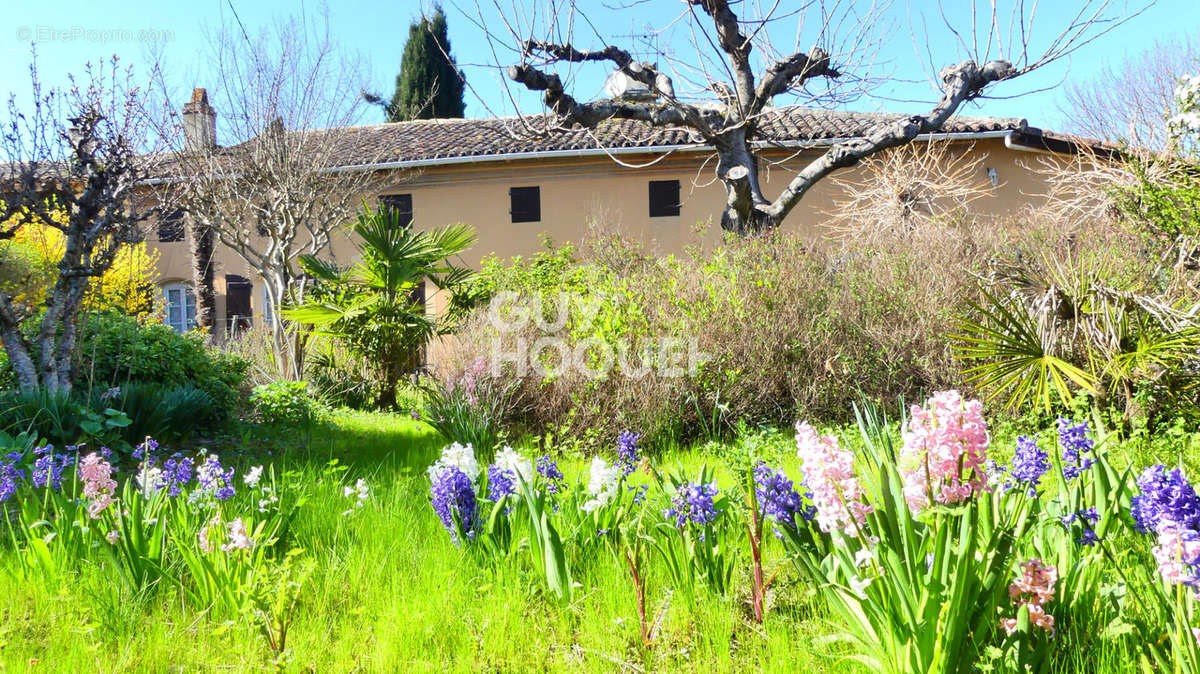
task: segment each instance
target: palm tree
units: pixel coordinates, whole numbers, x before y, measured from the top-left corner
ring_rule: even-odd
[[[449,260],[468,249],[476,240],[473,228],[462,224],[418,232],[401,220],[399,212],[386,206],[375,212],[366,207],[353,228],[360,241],[358,262],[346,268],[310,255],[300,257],[301,267],[318,283],[305,302],[284,312],[291,319],[314,326],[313,333],[335,338],[376,367],[382,383],[378,406],[394,407],[398,381],[405,372],[417,369],[422,348],[435,336],[449,333],[456,319],[469,304],[467,290],[475,272]],[[437,290],[450,293],[449,309],[439,316],[426,311],[423,282],[427,279]]]

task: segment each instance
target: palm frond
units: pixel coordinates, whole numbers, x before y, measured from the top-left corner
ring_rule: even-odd
[[[982,362],[966,369],[967,381],[988,390],[986,397],[990,399],[1003,395],[1007,396],[1006,405],[1015,409],[1030,400],[1048,410],[1055,396],[1068,405],[1072,397],[1072,385],[1096,394],[1096,376],[1053,353],[1052,331],[1040,328],[1037,320],[1021,303],[1003,301],[984,289],[986,301],[982,304],[970,302],[971,309],[982,318],[978,320],[960,319],[957,324],[962,333],[951,337],[960,342],[952,347],[957,357]]]

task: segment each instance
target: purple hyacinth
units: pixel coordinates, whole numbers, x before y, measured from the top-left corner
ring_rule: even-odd
[[[649,487],[648,485],[637,485],[635,486],[630,486],[629,490],[635,493],[632,499],[632,505],[641,505],[645,500]]]
[[[478,506],[474,486],[470,478],[459,468],[453,465],[444,467],[431,480],[431,504],[444,526],[449,532],[454,543],[459,545],[455,517],[469,540],[474,538],[478,515]]]
[[[1049,471],[1051,465],[1048,458],[1048,453],[1037,446],[1036,441],[1026,436],[1020,436],[1017,440],[1012,466],[1009,475],[1016,483],[1011,482],[1005,485],[1006,489],[1018,485],[1025,487],[1029,496],[1036,496],[1036,489],[1045,473]]]
[[[158,442],[147,436],[144,442],[135,447],[131,454],[133,458],[139,461],[149,458],[152,459],[159,446]]]
[[[799,516],[806,521],[810,521],[817,515],[814,506],[805,504],[805,497],[811,497],[811,492],[807,492],[804,497],[793,488],[793,482],[783,472],[772,469],[764,462],[760,461],[754,469],[755,491],[756,498],[763,514],[773,519],[778,523],[793,529],[795,528],[795,517]],[[777,529],[776,535],[781,536]]]
[[[564,475],[559,469],[556,462],[549,457],[544,455],[536,460],[536,472],[546,480],[546,491],[551,494],[556,494],[560,492],[563,486]]]
[[[669,519],[675,518],[677,528],[682,528],[689,522],[702,526],[713,522],[719,513],[714,507],[714,499],[719,491],[715,484],[708,484],[688,483],[679,487],[671,503],[671,508],[664,510],[663,515]]]
[[[1094,461],[1089,455],[1094,447],[1094,442],[1087,437],[1088,427],[1087,423],[1072,424],[1070,420],[1061,417],[1057,420],[1059,431],[1059,442],[1062,448],[1061,458],[1063,475],[1067,481],[1071,481],[1090,468]]]
[[[487,470],[489,495],[488,499],[494,502],[498,502],[508,496],[517,493],[516,477],[512,470],[504,469],[499,468],[496,464],[490,464]]]
[[[62,482],[64,469],[73,464],[73,457],[67,454],[52,454],[53,447],[48,447],[41,452],[35,449],[35,454],[40,454],[34,462],[31,474],[31,481],[34,487],[41,488],[48,487],[55,490],[59,489]]]
[[[1174,524],[1186,530],[1200,531],[1200,498],[1193,487],[1178,468],[1169,471],[1164,465],[1156,465],[1146,469],[1136,482],[1142,493],[1133,497],[1131,503],[1131,512],[1135,522],[1135,528],[1142,533],[1156,532],[1163,525]]]
[[[617,449],[618,459],[616,463],[622,477],[627,477],[635,471],[640,460],[638,443],[640,435],[631,431],[622,431],[617,438]]]
[[[1071,528],[1073,523],[1079,522],[1082,527],[1082,533],[1075,539],[1078,544],[1089,546],[1096,544],[1100,540],[1093,528],[1099,519],[1099,514],[1095,507],[1088,508],[1074,512],[1061,518],[1062,524],[1069,529]]]
[[[7,455],[3,461],[0,461],[0,502],[6,501],[13,497],[19,485],[25,479],[25,474],[23,470],[17,466],[16,462],[20,457],[20,453]]]
[[[168,486],[168,495],[172,497],[180,495],[183,486],[191,480],[194,463],[193,459],[189,457],[183,457],[181,453],[175,453],[163,463],[163,476]]]

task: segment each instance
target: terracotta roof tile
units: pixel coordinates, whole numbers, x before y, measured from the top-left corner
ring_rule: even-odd
[[[336,147],[330,154],[336,166],[350,166],[388,162],[427,162],[452,158],[485,157],[506,154],[535,154],[555,151],[674,146],[701,143],[700,137],[687,129],[657,128],[632,120],[611,120],[594,129],[553,129],[547,133],[535,133],[548,125],[543,117],[530,118],[442,119],[380,124],[309,131],[305,133],[325,134]],[[904,115],[832,111],[793,107],[773,110],[763,115],[758,139],[766,142],[797,143],[859,136],[880,123],[900,119]],[[975,133],[1026,129],[1026,120],[1017,118],[956,117],[945,126],[941,133]]]

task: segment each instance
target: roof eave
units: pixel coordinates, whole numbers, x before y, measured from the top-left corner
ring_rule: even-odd
[[[544,159],[625,155],[636,154],[668,154],[678,152],[694,152],[711,151],[711,146],[703,143],[663,145],[610,148],[590,148],[476,155],[393,161],[333,167],[325,170],[331,172],[370,171],[417,168],[448,165],[514,161],[526,159]],[[764,149],[776,148],[790,150],[825,147],[852,140],[858,137],[839,137],[833,138],[792,141],[753,141],[752,146]],[[1018,132],[1015,128],[989,131],[921,134],[917,139],[972,140],[1003,138]]]

